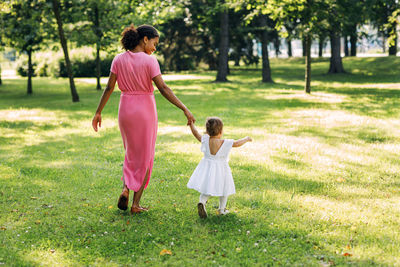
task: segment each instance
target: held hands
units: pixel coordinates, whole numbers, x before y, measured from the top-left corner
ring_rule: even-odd
[[[195,119],[192,113],[187,109],[184,111],[185,117],[186,115],[188,122],[187,120],[187,125],[189,125],[193,123],[195,123],[196,120]]]
[[[95,132],[96,131],[97,133],[98,129],[97,127],[99,127],[97,126],[101,127],[101,115],[100,113],[96,113],[94,117],[93,118],[92,122],[92,126]]]
[[[247,136],[245,138],[246,142],[252,142],[253,141],[251,137]]]

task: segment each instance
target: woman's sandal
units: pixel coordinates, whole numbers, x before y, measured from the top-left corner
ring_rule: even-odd
[[[127,194],[125,194],[123,193],[127,190],[124,190],[121,194],[118,201],[118,208],[122,210],[127,210],[129,202],[129,190]]]

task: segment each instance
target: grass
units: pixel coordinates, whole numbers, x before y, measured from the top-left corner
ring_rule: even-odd
[[[225,123],[225,138],[238,138],[248,135],[253,137],[253,142],[232,151],[230,164],[238,193],[228,199],[229,216],[217,217],[214,212],[219,200],[211,199],[208,204],[209,218],[201,221],[196,212],[198,193],[186,188],[187,181],[201,157],[199,146],[186,126],[183,114],[156,92],[159,120],[159,127],[153,176],[142,200],[144,205],[153,207],[148,213],[132,216],[115,208],[121,188],[120,180],[123,158],[123,149],[117,122],[119,92],[114,93],[103,113],[103,126],[98,134],[91,129],[91,120],[101,94],[95,90],[94,79],[76,79],[81,102],[72,104],[67,79],[33,78],[33,96],[26,96],[26,81],[22,79],[5,79],[0,89],[0,228],[0,263],[9,266],[62,265],[99,265],[116,266],[125,265],[216,266],[249,265],[318,266],[345,265],[368,266],[400,266],[400,165],[399,160],[400,142],[400,93],[399,58],[344,58],[345,74],[327,76],[328,63],[325,59],[313,62],[312,95],[303,94],[303,59],[271,59],[274,84],[261,84],[259,68],[233,68],[229,83],[213,83],[215,72],[192,73],[187,79],[168,81],[170,86],[194,114],[200,128],[208,115],[220,116]],[[159,255],[163,249],[171,251],[172,255]]]

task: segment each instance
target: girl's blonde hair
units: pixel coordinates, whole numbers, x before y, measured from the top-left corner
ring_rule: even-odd
[[[208,117],[206,121],[206,131],[209,136],[216,136],[222,132],[223,128],[223,123],[221,119],[217,117]]]

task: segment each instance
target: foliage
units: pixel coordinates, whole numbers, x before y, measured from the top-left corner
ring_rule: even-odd
[[[71,60],[74,77],[96,77],[96,60],[89,58],[76,58]],[[102,59],[100,67],[101,72],[101,76],[108,76],[110,72],[111,63],[114,57],[110,57]],[[58,77],[68,77],[66,69],[64,60],[59,60],[59,72],[55,75]]]

